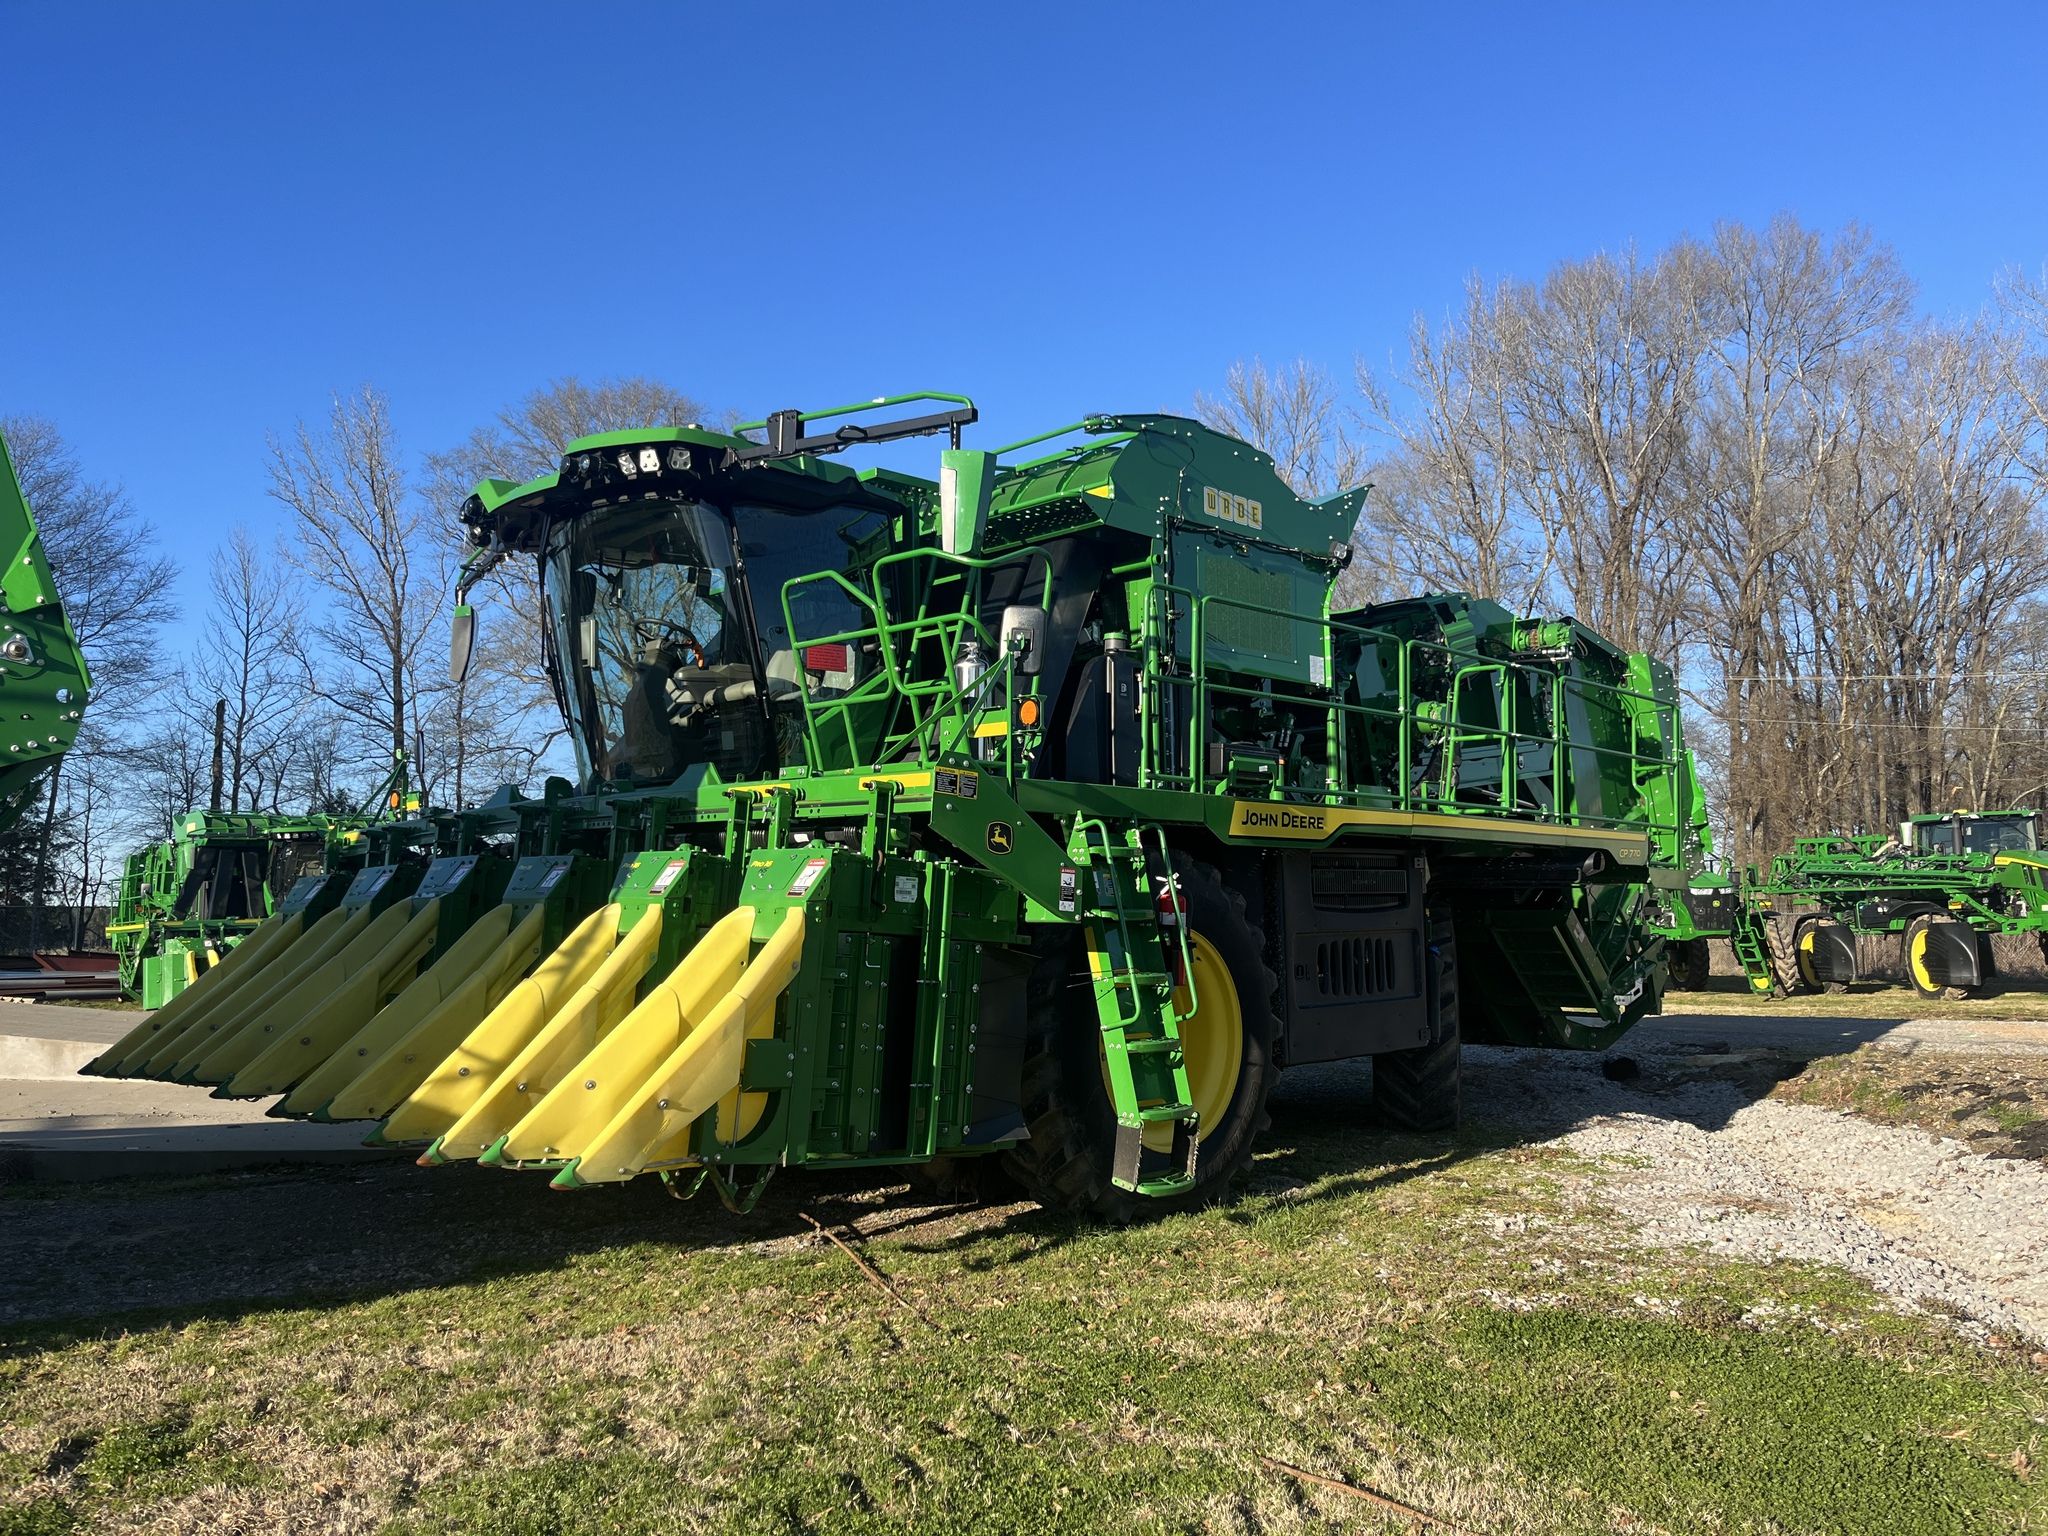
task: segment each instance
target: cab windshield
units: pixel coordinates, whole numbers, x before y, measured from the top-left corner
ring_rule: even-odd
[[[563,702],[585,780],[666,784],[700,763],[726,781],[765,777],[802,760],[803,698],[849,688],[860,665],[856,647],[804,648],[789,635],[781,601],[784,582],[801,573],[848,569],[854,543],[845,511],[798,513],[748,505],[729,509],[705,501],[647,501],[598,511],[562,524],[549,538],[545,560],[547,604]],[[856,604],[821,586],[828,613],[796,615],[805,635],[841,633],[858,623]]]
[[[1979,855],[2033,850],[2039,846],[2036,819],[2032,816],[1967,817],[1916,824],[1917,846],[1923,852],[1944,855]]]
[[[2005,818],[1973,818],[1960,821],[1962,851],[1969,854],[1993,854],[2003,852],[2033,850],[2036,846],[2035,822],[2031,816]]]

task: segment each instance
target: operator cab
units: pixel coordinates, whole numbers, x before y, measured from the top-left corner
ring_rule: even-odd
[[[728,782],[766,778],[804,766],[808,707],[863,692],[880,663],[874,626],[876,562],[907,536],[915,515],[902,487],[931,488],[885,470],[857,472],[819,458],[848,446],[946,432],[954,443],[976,412],[964,396],[924,395],[887,398],[819,413],[781,412],[726,434],[689,426],[597,434],[571,443],[557,472],[520,485],[487,479],[465,503],[461,517],[477,550],[458,581],[451,668],[458,682],[467,671],[476,629],[465,596],[497,561],[514,554],[535,556],[541,597],[546,670],[572,738],[582,784],[666,786],[690,775]],[[947,409],[889,421],[843,420],[909,400],[933,400]],[[871,735],[887,722],[871,710],[843,726],[845,734]]]
[[[847,567],[850,553],[885,522],[878,512],[789,511],[765,505],[723,505],[703,499],[630,502],[563,523],[550,537],[543,562],[557,669],[584,779],[664,785],[701,763],[725,781],[766,777],[801,761],[803,699],[834,696],[854,686],[862,659],[857,647],[844,644],[795,647],[790,624],[802,635],[830,635],[854,629],[861,620],[857,604],[833,584],[807,583],[795,595],[805,611],[785,611],[783,587],[794,576]]]
[[[1902,827],[1902,840],[1913,852],[1943,856],[1985,856],[2008,852],[2035,851],[2039,849],[2039,814],[2028,810],[2002,813],[1959,812],[1946,816],[1926,816],[1909,819]]]

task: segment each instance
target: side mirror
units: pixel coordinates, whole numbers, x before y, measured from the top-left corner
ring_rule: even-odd
[[[451,622],[450,681],[458,686],[465,681],[468,672],[475,641],[475,619],[473,607],[466,603],[457,603]]]
[[[1023,648],[1016,664],[1020,674],[1027,676],[1037,675],[1042,665],[1049,627],[1049,616],[1045,609],[1028,605],[1008,605],[1003,612],[999,635],[999,648],[1004,658],[1017,654],[1016,640],[1022,639]]]

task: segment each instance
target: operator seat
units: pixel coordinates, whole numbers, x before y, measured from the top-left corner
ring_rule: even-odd
[[[618,778],[622,763],[635,779],[663,780],[677,772],[674,737],[670,719],[669,683],[680,657],[662,640],[649,640],[643,645],[634,680],[622,703],[620,741],[613,754],[612,775]]]

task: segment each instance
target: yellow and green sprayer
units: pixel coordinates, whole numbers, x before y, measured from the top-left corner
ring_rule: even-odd
[[[2048,960],[2048,851],[2043,851],[2040,813],[2031,809],[1924,813],[1902,820],[1896,833],[1826,834],[1797,839],[1792,849],[1744,872],[1738,948],[1756,990],[1790,993],[1842,990],[1863,979],[1861,937],[1896,937],[1906,979],[1923,999],[1967,998],[1995,974],[1992,938],[2031,935]]]
[[[1463,1042],[1601,1049],[1661,1003],[1673,906],[1687,889],[1693,793],[1671,672],[1565,618],[1529,619],[1455,593],[1349,608],[1333,605],[1366,491],[1305,501],[1247,444],[1173,415],[1098,416],[989,452],[962,446],[977,413],[965,397],[918,394],[816,413],[782,412],[728,434],[689,427],[606,433],[574,442],[550,475],[480,485],[460,513],[472,545],[452,624],[458,676],[475,639],[474,585],[500,560],[530,561],[542,596],[545,656],[580,774],[466,809],[384,817],[290,888],[269,917],[87,1070],[189,1082],[315,1120],[364,1122],[372,1142],[416,1148],[419,1161],[539,1171],[564,1190],[654,1175],[744,1209],[777,1169],[997,1158],[1042,1203],[1121,1218],[1216,1197],[1249,1162],[1282,1067],[1369,1056],[1377,1123],[1436,1130],[1456,1122]],[[936,475],[847,466],[839,449],[937,435]]]

